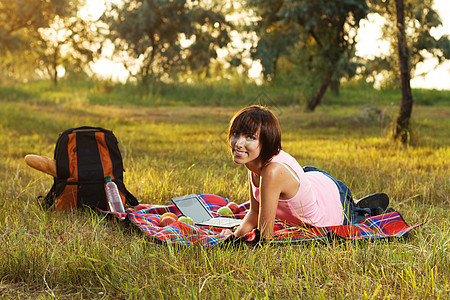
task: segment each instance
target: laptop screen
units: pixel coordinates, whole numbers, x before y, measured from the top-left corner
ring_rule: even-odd
[[[196,194],[178,197],[172,199],[173,202],[178,208],[183,215],[188,216],[192,218],[195,224],[208,220],[212,218],[212,216],[207,209],[201,200]]]

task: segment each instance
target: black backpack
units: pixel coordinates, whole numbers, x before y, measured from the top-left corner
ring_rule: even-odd
[[[55,210],[60,211],[79,209],[84,207],[97,208],[107,211],[109,208],[106,197],[104,177],[110,176],[116,184],[120,194],[125,208],[126,203],[132,206],[140,204],[137,200],[126,188],[123,182],[123,174],[124,170],[122,158],[118,145],[118,141],[112,131],[98,127],[90,127],[89,126],[68,129],[61,133],[56,143],[54,157],[56,161],[57,177],[54,177],[54,184],[46,196],[40,199],[41,204],[45,209],[54,206]]]

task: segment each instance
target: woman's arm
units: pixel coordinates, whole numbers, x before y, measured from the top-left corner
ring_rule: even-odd
[[[250,209],[249,211],[244,218],[243,221],[234,233],[235,236],[240,237],[246,234],[252,230],[256,227],[257,227],[258,223],[259,203],[255,200],[253,196],[252,186],[250,183]]]
[[[254,199],[252,190],[252,186],[250,183],[250,210],[245,217],[243,222],[238,228],[234,234],[239,237],[251,231],[256,227],[260,230],[263,238],[271,238],[273,230],[278,202],[283,191],[289,198],[293,196],[298,188],[298,183],[286,169],[286,168],[276,163],[271,163],[264,167],[262,170],[260,178],[260,200],[259,202]]]
[[[272,163],[264,167],[261,173],[260,186],[260,193],[259,214],[258,227],[263,238],[271,238],[273,231],[277,207],[282,192],[285,188],[287,179],[284,168],[278,164]]]

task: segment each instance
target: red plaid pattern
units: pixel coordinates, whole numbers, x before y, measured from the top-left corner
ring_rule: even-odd
[[[278,221],[274,224],[274,235],[270,243],[295,243],[316,240],[323,240],[333,237],[345,239],[376,239],[402,236],[413,229],[421,225],[421,223],[411,226],[406,223],[397,211],[369,218],[357,224],[326,227],[293,227]],[[169,211],[181,217],[180,211],[172,204],[164,206],[141,204],[127,210],[124,214],[101,211],[102,213],[113,214],[122,221],[128,221],[140,228],[144,233],[156,241],[173,243],[183,245],[199,245],[209,247],[223,243],[228,237],[219,235],[222,229],[176,222],[164,227],[159,227],[159,218],[164,213]],[[212,194],[198,194],[213,215],[217,215],[217,210],[228,203],[228,199]],[[254,230],[242,237],[240,241],[251,243],[259,240],[258,230]],[[233,218],[242,219],[249,209],[249,201],[239,206],[240,210]]]

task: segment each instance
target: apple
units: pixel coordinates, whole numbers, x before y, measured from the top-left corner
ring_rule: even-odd
[[[227,208],[228,207],[232,210],[233,214],[235,214],[239,212],[240,210],[240,208],[238,204],[234,202],[230,202],[227,204]]]
[[[182,222],[190,225],[194,225],[194,223],[193,219],[187,216],[182,216],[178,218],[178,222]]]
[[[217,212],[218,214],[226,216],[230,216],[233,215],[233,211],[228,206],[224,206],[220,208]]]
[[[178,216],[176,214],[169,212],[167,212],[165,213],[160,216],[160,221],[164,218],[168,216],[169,216],[175,219],[176,222],[178,220]]]
[[[164,217],[160,220],[160,226],[163,227],[164,227],[177,221],[172,217],[170,216],[166,216]]]

